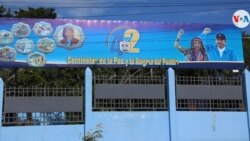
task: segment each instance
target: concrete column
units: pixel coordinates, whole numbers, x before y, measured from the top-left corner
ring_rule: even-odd
[[[168,71],[168,85],[169,101],[169,117],[170,133],[170,141],[177,141],[177,139],[176,134],[177,136],[176,130],[177,132],[176,125],[176,103],[175,86],[175,73],[173,69],[171,68],[169,68]]]
[[[94,116],[91,114],[93,113],[92,110],[92,96],[93,98],[92,93],[92,78],[93,80],[92,72],[90,68],[86,68],[85,73],[85,125],[84,134],[86,135],[88,131],[90,131],[91,128],[93,128],[92,122],[92,118],[90,117]]]
[[[246,103],[246,105],[245,103],[247,111],[248,123],[248,127],[249,139],[250,137],[250,73],[246,68],[244,72],[245,76],[245,90],[246,94],[245,92],[246,100],[245,99]]]
[[[92,111],[92,72],[90,68],[86,68],[85,73],[85,112],[86,116],[87,116],[91,115]],[[84,119],[87,120],[89,119]]]
[[[2,138],[2,120],[3,116],[2,118],[2,114],[3,110],[2,112],[3,106],[3,99],[4,93],[3,92],[4,84],[2,79],[0,77],[0,141],[4,140]]]

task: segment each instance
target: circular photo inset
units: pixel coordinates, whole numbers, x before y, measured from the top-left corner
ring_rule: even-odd
[[[22,22],[20,22],[18,23],[13,25],[11,29],[12,34],[15,36],[20,38],[29,36],[29,35],[31,31],[30,26],[29,25]]]
[[[49,36],[52,32],[53,30],[51,24],[43,21],[36,23],[33,28],[34,33],[39,36],[44,36],[42,37],[46,36]]]
[[[28,54],[32,52],[33,52],[34,48],[35,45],[34,45],[33,41],[26,38],[21,39],[17,40],[15,47],[18,52],[24,54]]]
[[[14,48],[8,47],[10,46],[6,46],[2,48],[0,48],[0,61],[8,62],[13,61],[16,59],[16,54],[17,54]]]
[[[44,53],[48,53],[52,52],[55,48],[55,44],[54,40],[47,38],[42,38],[44,39],[39,39],[37,44],[37,48],[40,49],[38,50]]]
[[[11,43],[12,42],[14,37],[13,36],[11,32],[5,30],[1,30],[0,33],[0,45],[7,45]]]
[[[46,59],[44,54],[36,52],[29,54],[27,60],[28,65],[34,67],[41,67],[45,66],[46,62]]]
[[[86,38],[83,32],[81,27],[71,24],[64,24],[66,25],[59,26],[57,27],[55,32],[54,34],[54,38],[58,46],[69,50],[73,50],[73,49],[82,47],[83,43],[83,42],[85,39]]]

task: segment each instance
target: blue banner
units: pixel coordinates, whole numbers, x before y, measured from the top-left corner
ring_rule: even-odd
[[[243,55],[241,31],[236,28],[232,25],[206,24],[180,24],[156,22],[145,22],[113,21],[93,20],[45,19],[0,19],[0,67],[72,67],[93,65],[118,66],[177,66],[180,64],[187,64],[198,65],[206,63],[225,63],[229,65],[233,63],[244,64]]]

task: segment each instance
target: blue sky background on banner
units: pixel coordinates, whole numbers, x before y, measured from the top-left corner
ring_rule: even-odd
[[[181,40],[181,44],[186,47],[190,47],[190,42],[193,37],[197,36],[202,32],[203,28],[212,25],[212,33],[208,35],[208,41],[211,45],[215,43],[215,36],[219,31],[227,35],[227,44],[234,49],[238,56],[239,61],[243,60],[240,30],[236,30],[232,22],[232,17],[234,12],[240,9],[243,9],[250,12],[250,1],[242,0],[233,1],[223,0],[190,0],[188,1],[184,0],[170,1],[156,0],[152,1],[148,0],[129,0],[125,1],[117,0],[46,0],[0,0],[0,3],[11,10],[18,10],[18,8],[37,7],[43,6],[55,8],[58,15],[58,19],[72,19],[99,20],[95,22],[101,22],[100,20],[121,21],[138,21],[133,28],[137,29],[140,33],[140,39],[136,47],[140,49],[140,54],[135,54],[131,53],[121,54],[108,50],[108,48],[104,46],[107,35],[115,26],[111,26],[106,29],[97,27],[93,28],[83,27],[84,34],[87,34],[82,48],[76,49],[70,51],[66,49],[57,47],[52,53],[47,53],[45,58],[49,58],[48,62],[65,62],[67,56],[71,56],[75,58],[84,56],[86,58],[90,56],[95,58],[116,56],[126,59],[137,57],[144,59],[151,59],[157,56],[158,58],[163,57],[167,59],[176,59],[183,62],[185,59],[183,55],[175,48],[173,46],[179,28],[182,28],[186,31]],[[142,27],[145,20],[145,23],[158,22],[164,22],[178,25],[173,28],[161,28],[156,26],[151,30]],[[18,54],[16,60],[27,60],[27,55]],[[250,25],[242,30],[250,33]],[[51,39],[56,27],[53,25],[53,33],[50,37]],[[34,38],[34,43],[37,43],[38,38]],[[33,31],[30,36],[35,37]],[[214,24],[227,24],[217,26]],[[10,29],[11,25],[5,25],[9,26],[6,30]],[[104,53],[100,55],[97,51]],[[16,38],[13,42],[13,45],[16,41]],[[194,24],[191,23],[201,23],[192,25]],[[57,26],[63,24],[56,24]],[[153,54],[157,51],[156,55]],[[60,58],[63,54],[64,57]],[[96,24],[102,25],[101,23]],[[168,53],[165,52],[167,49]]]
[[[70,57],[77,58],[81,57],[86,59],[90,57],[99,59],[100,58],[113,58],[115,57],[129,60],[130,58],[135,59],[137,58],[142,59],[159,59],[163,58],[168,59],[176,59],[179,61],[185,61],[185,56],[174,47],[174,42],[176,38],[178,30],[182,28],[186,30],[181,40],[181,45],[188,48],[191,46],[190,42],[194,37],[199,36],[206,25],[214,31],[207,35],[207,44],[215,44],[215,37],[218,32],[224,33],[227,37],[227,43],[237,53],[238,61],[243,62],[241,35],[241,31],[231,25],[205,24],[178,24],[170,23],[166,24],[161,22],[137,22],[105,21],[87,20],[83,21],[79,20],[43,20],[46,22],[50,23],[53,29],[53,33],[48,36],[48,38],[55,39],[54,35],[57,27],[68,23],[72,23],[72,25],[76,25],[81,27],[86,37],[82,47],[70,50],[58,46],[54,51],[45,54],[48,63],[62,63],[67,64],[67,58]],[[139,33],[140,37],[135,47],[141,50],[137,53],[123,53],[120,51],[119,44],[115,46],[113,51],[111,46],[106,46],[107,42],[112,42],[116,37],[119,42],[124,40],[125,30],[130,26],[132,29],[136,29]],[[43,21],[38,19],[36,20],[27,19],[23,20],[15,19],[10,20],[0,20],[0,28],[9,31],[13,25],[22,21],[23,22],[30,25],[30,29],[37,23]],[[33,31],[27,38],[32,40],[36,44],[38,40],[43,38],[35,35]],[[24,61],[27,59],[27,55],[18,53],[16,61]],[[15,37],[14,41],[8,46],[14,47],[19,38]],[[111,34],[109,40],[109,33],[115,29],[120,29]],[[127,40],[131,42],[132,38]],[[37,47],[34,52],[38,51]]]
[[[59,18],[87,19],[106,20],[112,20],[147,21],[153,21],[195,23],[207,23],[228,24],[232,24],[232,15],[236,10],[243,9],[250,12],[250,0],[235,0],[231,1],[225,0],[153,0],[136,0],[138,1],[130,0],[64,0],[0,0],[0,3],[13,10],[18,8],[35,7],[43,6],[46,7],[51,7],[55,8]],[[247,31],[250,33],[250,26],[246,28],[242,30]]]

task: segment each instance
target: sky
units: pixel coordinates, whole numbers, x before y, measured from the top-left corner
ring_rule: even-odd
[[[246,10],[250,14],[250,0],[230,0],[232,1],[224,0],[135,0],[69,0],[0,0],[0,4],[12,10],[17,10],[18,8],[37,7],[45,7],[56,8],[57,18],[96,20],[105,20],[140,21],[169,22],[172,23],[186,23],[229,24],[233,24],[232,19],[234,12],[240,9]],[[250,33],[250,25],[242,30]]]

